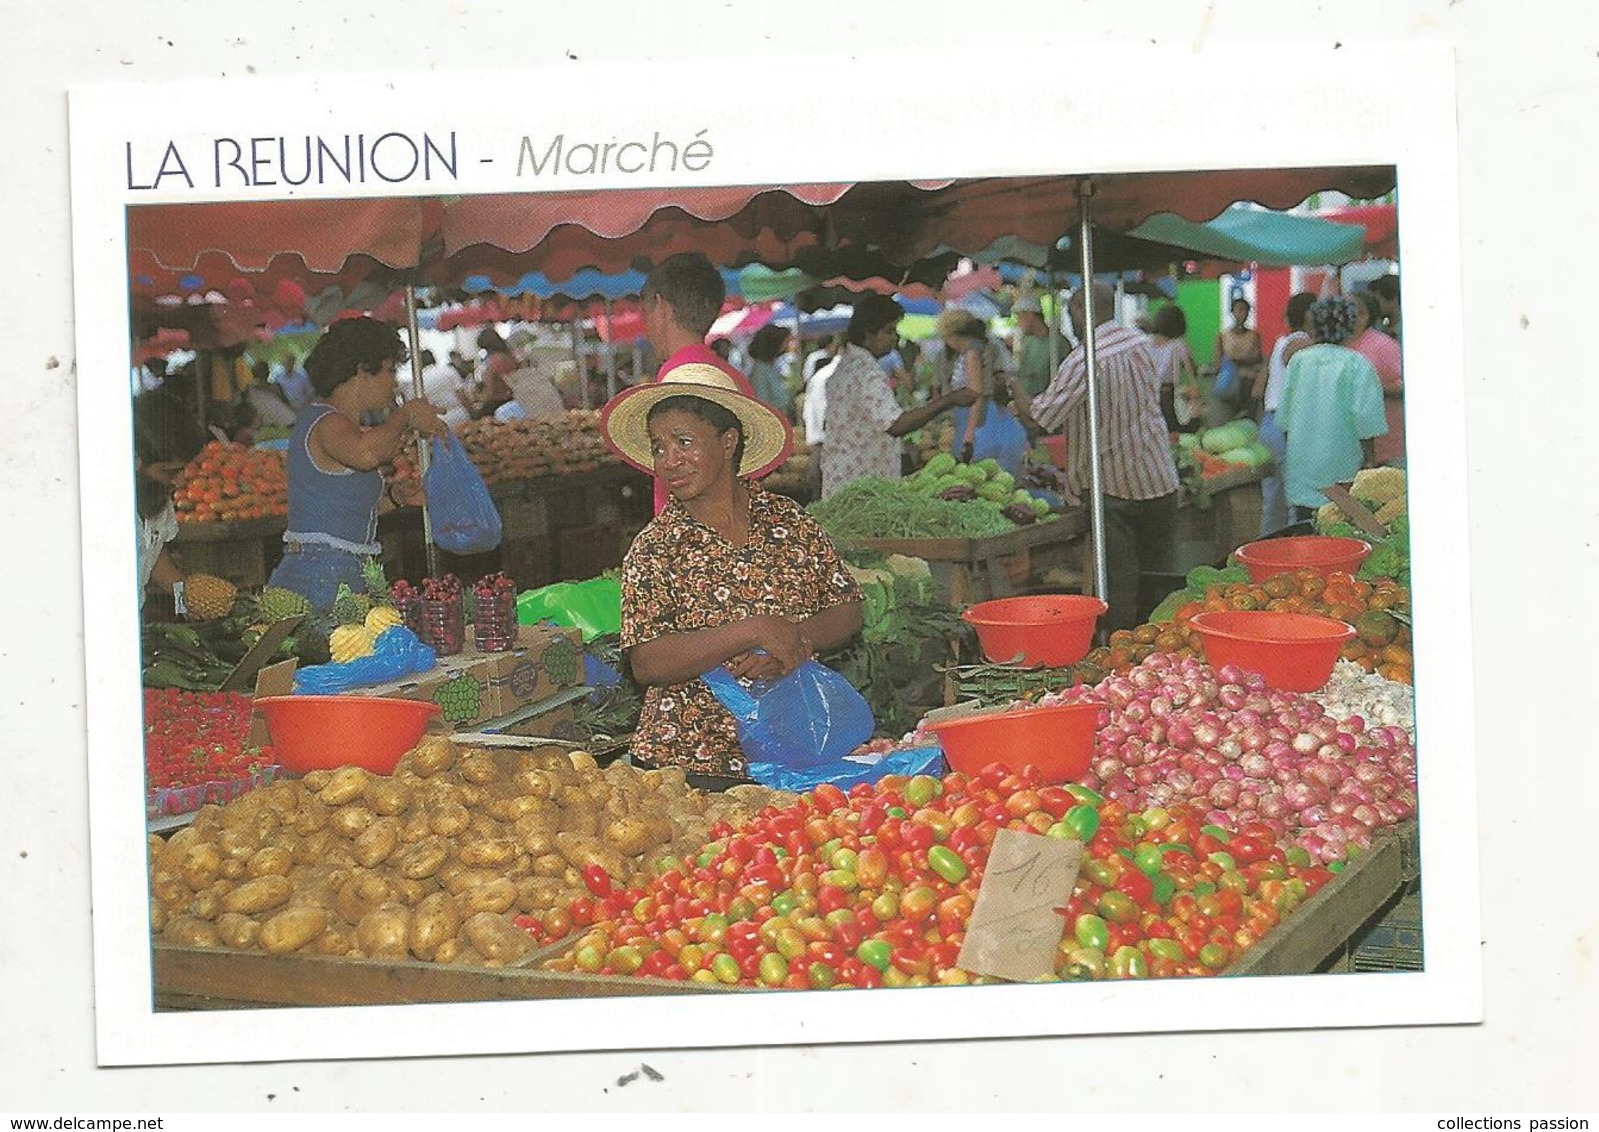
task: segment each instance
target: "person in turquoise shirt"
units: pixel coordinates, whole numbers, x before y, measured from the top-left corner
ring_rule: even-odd
[[[1276,418],[1286,438],[1284,485],[1296,521],[1305,519],[1327,501],[1322,488],[1349,480],[1363,467],[1375,466],[1374,439],[1387,431],[1382,388],[1376,371],[1364,357],[1346,346],[1357,325],[1354,299],[1336,296],[1316,301],[1308,311],[1314,343],[1297,351],[1290,360]]]

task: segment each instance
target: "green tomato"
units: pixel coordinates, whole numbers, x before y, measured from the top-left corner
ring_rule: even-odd
[[[1124,945],[1117,948],[1110,960],[1110,973],[1113,978],[1141,978],[1148,976],[1148,965],[1145,955],[1134,946]]]
[[[775,914],[779,916],[786,916],[793,911],[797,903],[797,899],[791,891],[785,890],[772,898],[771,906]]]
[[[1181,946],[1174,940],[1162,938],[1152,938],[1145,941],[1152,956],[1176,962],[1184,962],[1185,954]]]
[[[952,884],[958,883],[966,877],[968,870],[966,863],[956,852],[943,845],[936,844],[927,850],[927,862],[930,868],[946,881]]]
[[[1163,855],[1159,847],[1151,843],[1143,842],[1135,847],[1133,860],[1136,866],[1146,875],[1152,877],[1161,871]]]
[[[1212,837],[1217,841],[1225,844],[1229,842],[1231,838],[1231,834],[1223,828],[1214,824],[1207,824],[1202,826],[1200,832],[1208,835]]]
[[[731,985],[738,983],[742,974],[737,961],[728,953],[720,952],[712,960],[710,966],[711,973],[721,983]]]
[[[1100,825],[1100,817],[1097,807],[1086,804],[1078,804],[1070,808],[1062,818],[1062,822],[1077,839],[1086,843],[1092,840]]]
[[[890,965],[892,948],[890,944],[885,940],[873,938],[865,940],[856,948],[856,957],[865,963],[881,971],[886,971]]]
[[[1109,941],[1109,934],[1107,922],[1099,916],[1091,913],[1083,913],[1078,916],[1074,926],[1074,936],[1078,943],[1087,948],[1094,948],[1103,952]]]
[[[1308,852],[1302,847],[1298,845],[1291,845],[1285,851],[1285,859],[1289,865],[1301,868],[1308,868],[1313,864]]]
[[[899,894],[895,891],[884,891],[876,896],[871,903],[871,911],[880,923],[888,923],[897,917],[899,910]]]
[[[797,929],[790,927],[783,927],[777,932],[774,942],[775,949],[784,959],[791,960],[797,958],[805,954],[807,947],[806,939]]]
[[[1215,943],[1207,943],[1198,951],[1198,959],[1203,965],[1212,969],[1219,969],[1227,964],[1228,958],[1227,949],[1219,944]]]
[[[942,786],[939,780],[929,775],[919,774],[908,779],[903,789],[903,797],[911,807],[922,807],[942,793]]]
[[[1130,923],[1139,917],[1139,906],[1129,895],[1113,889],[1103,893],[1097,903],[1098,913],[1107,921],[1118,923]]]
[[[1111,888],[1120,875],[1120,870],[1105,859],[1094,858],[1082,865],[1082,872],[1094,883],[1103,888]]]
[[[782,985],[788,975],[788,962],[780,953],[772,952],[762,956],[758,965],[758,980],[761,984],[769,987]]]
[[[1103,803],[1103,797],[1092,789],[1077,783],[1065,783],[1063,789],[1081,803],[1096,807]]]
[[[1232,855],[1224,851],[1217,851],[1208,854],[1208,860],[1220,865],[1223,870],[1236,870],[1237,864]]]
[[[1168,904],[1176,893],[1175,883],[1171,877],[1163,872],[1155,874],[1152,878],[1152,898],[1158,903],[1163,905]]]
[[[1224,870],[1217,881],[1219,888],[1232,891],[1240,895],[1248,894],[1249,882],[1242,872],[1235,868]]]

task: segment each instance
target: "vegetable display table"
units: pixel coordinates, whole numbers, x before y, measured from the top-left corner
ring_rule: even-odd
[[[281,538],[287,521],[281,515],[265,518],[224,522],[179,522],[177,535],[173,542],[188,572],[215,575],[244,588],[258,588],[263,585],[281,557]]]
[[[1215,552],[1206,562],[1221,562],[1238,547],[1259,538],[1262,515],[1260,484],[1270,469],[1240,466],[1230,471],[1202,480],[1191,501],[1187,518],[1196,533],[1201,533],[1206,542],[1214,547]]]
[[[157,944],[153,949],[156,1010],[252,1008],[264,1006],[324,1006],[605,997],[726,992],[729,988],[685,981],[550,972],[534,969],[549,951],[537,952],[516,966],[497,968],[453,966],[416,962],[334,958],[218,950]]]
[[[859,539],[860,546],[886,554],[901,554],[926,560],[933,566],[935,579],[939,582],[942,598],[957,609],[978,601],[1015,594],[1018,587],[1006,564],[1034,551],[1068,546],[1082,537],[1087,529],[1087,514],[1081,507],[1059,512],[1053,520],[1018,527],[1004,534],[983,538]]]
[[[1413,817],[1375,836],[1370,850],[1351,862],[1340,874],[1224,971],[1229,975],[1299,974],[1317,971],[1339,958],[1366,924],[1403,895],[1409,884],[1419,876],[1418,824]]]
[[[746,992],[737,988],[685,981],[544,971],[539,965],[575,945],[570,938],[534,952],[514,966],[499,968],[449,966],[408,961],[359,960],[174,946],[157,942],[153,948],[154,998],[158,1010],[215,1009],[268,1006],[317,1006]],[[1361,928],[1401,896],[1418,873],[1417,823],[1412,818],[1380,835],[1370,848],[1219,976],[1309,974],[1324,969],[1347,949]]]

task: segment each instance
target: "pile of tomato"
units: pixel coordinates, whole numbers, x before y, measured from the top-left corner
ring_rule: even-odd
[[[287,478],[283,452],[212,440],[175,477],[173,498],[179,522],[201,522],[246,520],[287,514]]]
[[[959,968],[958,958],[994,839],[1001,828],[1081,840],[1087,847],[1083,871],[1065,907],[1056,970],[1062,978],[1127,977],[1214,973],[1330,877],[1331,872],[1291,861],[1263,829],[1201,829],[1193,812],[1180,808],[1134,815],[1081,785],[1046,785],[1032,766],[1016,772],[997,762],[975,775],[893,776],[845,792],[823,785],[787,808],[768,807],[741,829],[713,829],[714,841],[693,860],[665,859],[648,887],[620,890],[596,867],[583,873],[592,897],[573,901],[568,908],[517,921],[536,938],[554,940],[578,930],[576,942],[545,963],[546,969],[661,978],[748,987],[808,989],[957,985],[995,981]]]
[[[1241,582],[1208,586],[1202,599],[1182,604],[1171,622],[1146,624],[1113,632],[1104,646],[1091,652],[1085,661],[1107,671],[1124,672],[1157,651],[1205,658],[1200,634],[1189,625],[1193,617],[1206,611],[1261,610],[1319,614],[1347,622],[1355,628],[1358,635],[1343,648],[1341,656],[1388,679],[1407,684],[1414,682],[1408,591],[1391,577],[1366,581],[1339,571],[1324,577],[1308,569],[1273,576],[1260,583]]]
[[[150,789],[194,786],[214,782],[232,782],[245,779],[273,760],[270,746],[250,746],[248,740],[252,715],[251,699],[241,694],[192,692],[173,688],[148,688],[144,689],[145,757],[147,784]]]
[[[1067,929],[1057,951],[1057,973],[1066,980],[1216,974],[1256,943],[1343,867],[1320,868],[1298,847],[1280,848],[1274,831],[1264,823],[1247,823],[1234,832],[1207,823],[1196,809],[1182,805],[1133,812],[1113,801],[1085,804],[1075,816],[1078,828],[1092,830],[1077,884],[1063,910]]]

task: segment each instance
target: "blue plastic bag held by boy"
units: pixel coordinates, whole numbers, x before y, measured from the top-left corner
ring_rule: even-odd
[[[471,461],[458,437],[451,433],[444,438],[433,438],[430,463],[424,479],[424,486],[433,542],[447,552],[462,555],[480,553],[498,548],[502,533],[501,517],[481,475]]]
[[[771,764],[801,770],[836,762],[870,738],[875,725],[869,704],[851,684],[836,672],[816,662],[808,661],[774,681],[758,681],[746,686],[722,666],[703,674],[702,679],[735,719],[742,748],[749,764]]]

